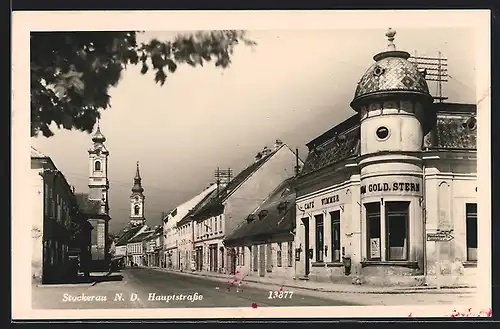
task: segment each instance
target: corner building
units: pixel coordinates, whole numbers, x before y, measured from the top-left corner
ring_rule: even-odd
[[[357,86],[351,107],[358,113],[308,144],[309,154],[300,176],[295,183],[297,192],[296,247],[297,277],[309,279],[390,285],[417,285],[435,282],[438,277],[441,284],[469,283],[473,279],[477,260],[476,149],[476,106],[471,104],[433,103],[424,74],[409,59],[410,53],[397,50],[393,42],[395,31],[388,30],[389,44],[387,50],[374,56],[375,63],[366,71]],[[445,238],[437,242],[432,239],[440,234]]]

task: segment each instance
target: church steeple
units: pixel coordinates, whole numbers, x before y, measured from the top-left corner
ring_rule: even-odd
[[[139,167],[139,163],[137,160],[136,169],[136,173],[134,179],[134,184],[131,190],[132,192],[130,198],[131,204],[131,208],[130,221],[131,225],[142,225],[145,223],[144,210],[145,197],[143,193],[144,189],[142,186],[142,180]]]
[[[106,140],[100,129],[100,125],[98,120],[96,130],[92,137],[93,146],[88,150],[89,156],[89,200],[98,200],[102,201],[104,211],[107,213],[109,209],[108,204],[108,191],[109,189],[108,172],[109,152],[104,144]]]

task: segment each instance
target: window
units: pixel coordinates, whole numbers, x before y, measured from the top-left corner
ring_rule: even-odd
[[[135,205],[134,208],[134,215],[138,216],[139,214],[140,209],[139,205]]]
[[[253,252],[253,271],[257,272],[258,270],[258,247],[259,246],[256,245],[252,246]]]
[[[241,263],[240,261],[241,266],[244,266],[245,264],[245,248],[247,247],[243,246],[241,252]]]
[[[217,233],[218,232],[218,228],[216,227],[218,227],[217,223],[218,225],[217,220],[217,218],[214,218],[214,233]]]
[[[387,247],[386,251],[387,255],[387,260],[392,261],[408,260],[408,229],[409,207],[409,202],[386,202],[385,204],[386,210],[386,234],[387,236],[386,241]]]
[[[240,252],[240,247],[237,247],[236,252],[237,252],[236,263],[237,266],[240,266],[240,259],[241,261]]]
[[[315,216],[316,226],[316,262],[323,262],[323,255],[324,236],[323,219],[323,215],[317,215]]]
[[[222,215],[220,215],[219,218],[219,222],[220,232],[224,231],[223,230],[222,221]]]
[[[371,203],[365,204],[366,212],[367,225],[368,255],[369,260],[381,260],[380,245],[381,231],[380,208],[380,203],[376,202],[377,203]]]
[[[292,267],[293,261],[293,244],[290,240],[288,243],[287,249],[288,255],[288,267]]]
[[[467,261],[477,261],[477,239],[478,235],[477,230],[477,203],[466,203],[466,233],[467,255]]]
[[[340,262],[340,254],[341,256],[340,249],[341,242],[340,237],[340,210],[335,211],[330,213],[331,221],[331,239],[332,243],[331,250],[331,256],[332,262]]]
[[[277,267],[281,267],[282,265],[282,244],[281,242],[277,244]]]
[[[94,166],[94,170],[97,171],[101,171],[101,162],[98,160],[99,161],[95,161]]]

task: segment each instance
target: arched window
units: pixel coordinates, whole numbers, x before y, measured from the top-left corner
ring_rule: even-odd
[[[139,205],[135,205],[134,209],[134,213],[135,215],[139,215],[140,208]]]
[[[95,171],[101,171],[101,162],[99,161],[95,161],[94,168]]]

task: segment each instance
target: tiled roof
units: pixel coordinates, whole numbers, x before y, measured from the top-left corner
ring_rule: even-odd
[[[360,132],[359,125],[359,117],[356,113],[356,115],[346,120],[326,133],[307,144],[310,150],[300,174],[302,176],[339,162],[348,158],[359,155]]]
[[[144,241],[151,235],[155,233],[151,231],[146,231],[139,234],[133,238],[128,241],[128,243],[134,243]]]
[[[291,231],[295,228],[295,218],[296,214],[295,209],[295,193],[290,184],[293,179],[292,177],[278,186],[270,195],[253,213],[249,215],[246,221],[229,236],[224,239],[225,243],[229,245],[238,241],[245,240],[249,241],[253,238],[260,238],[269,237],[276,234],[283,233],[287,233]]]
[[[476,110],[476,106],[471,104],[462,104],[444,103],[437,105],[438,109],[436,126],[427,134],[424,140],[424,147],[431,149],[439,149],[443,150],[450,149],[477,150],[477,143]]]
[[[76,192],[75,197],[79,206],[79,207],[84,213],[92,215],[100,214],[101,202],[102,201],[96,200],[89,200],[88,198],[88,194],[82,193],[77,193]]]
[[[124,245],[136,234],[137,234],[142,227],[143,226],[136,226],[134,227],[127,227],[125,230],[118,239],[116,243],[116,246]]]
[[[472,104],[444,103],[434,103],[437,114],[437,121],[435,127],[424,137],[424,148],[443,150],[458,149],[475,150],[477,142],[477,130],[474,124],[476,112],[476,106]],[[309,147],[309,153],[299,176],[303,176],[352,157],[359,156],[360,146],[360,139],[359,116],[356,114],[315,139],[306,145]]]
[[[223,209],[222,202],[235,190],[249,177],[254,173],[276,153],[280,148],[287,147],[284,143],[282,146],[274,150],[257,161],[256,161],[242,171],[237,175],[224,187],[219,191],[218,197],[212,197],[207,203],[200,207],[198,207],[197,211],[193,212],[193,216],[205,216],[209,214],[213,216],[222,213]]]
[[[206,210],[207,207],[212,203],[216,203],[217,201],[217,190],[215,190],[208,194],[194,207],[177,223],[177,227],[184,225],[190,221],[191,221],[192,217],[197,215],[200,214],[202,209]]]

